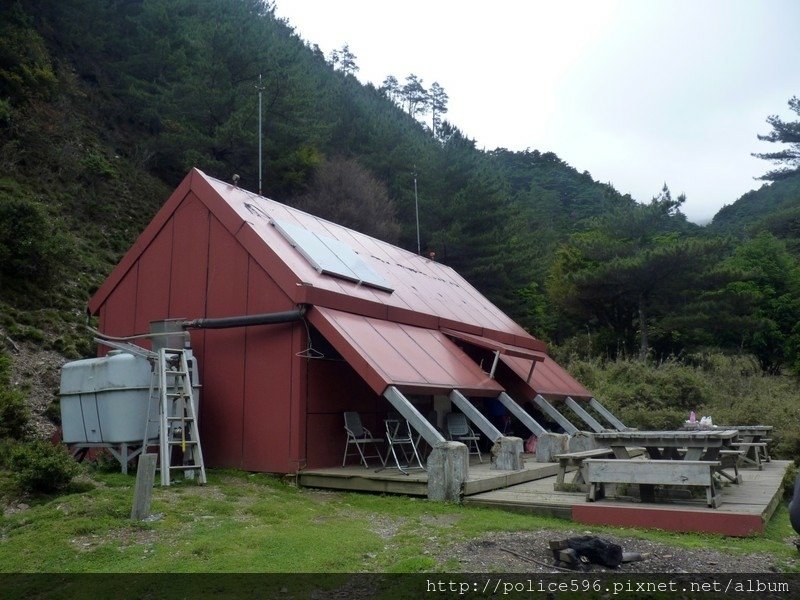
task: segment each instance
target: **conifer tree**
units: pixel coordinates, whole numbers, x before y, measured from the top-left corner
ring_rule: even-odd
[[[777,115],[771,115],[766,121],[772,126],[772,131],[765,135],[758,135],[758,139],[788,145],[785,149],[770,153],[754,153],[753,156],[770,161],[778,165],[786,165],[781,168],[774,169],[758,178],[763,180],[774,181],[784,179],[800,172],[800,121],[785,121]],[[791,111],[800,117],[800,100],[795,96],[788,101],[788,105]]]

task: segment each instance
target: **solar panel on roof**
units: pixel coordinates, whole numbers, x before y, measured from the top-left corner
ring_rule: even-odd
[[[272,218],[272,223],[276,228],[314,268],[321,273],[338,277],[389,292],[394,291],[387,281],[375,272],[350,246],[336,239],[315,233],[306,229],[279,219]]]

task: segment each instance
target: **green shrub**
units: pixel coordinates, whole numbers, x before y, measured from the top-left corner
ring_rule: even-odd
[[[79,466],[69,454],[63,446],[55,445],[43,440],[37,440],[31,442],[20,444],[11,450],[8,460],[8,465],[13,474],[13,478],[20,489],[29,492],[52,493],[65,488],[80,470]]]
[[[81,356],[73,340],[67,339],[60,336],[53,340],[51,347],[56,351],[66,358],[71,359],[79,359]]]
[[[8,438],[18,440],[24,439],[28,431],[29,415],[24,396],[20,391],[0,388],[0,438]]]
[[[6,468],[8,464],[8,460],[10,455],[11,450],[16,446],[17,442],[8,438],[0,437],[0,474],[2,474]],[[2,495],[0,492],[0,496]]]
[[[50,215],[46,206],[33,198],[32,194],[14,182],[0,179],[0,284],[29,282],[40,286],[53,284],[70,253],[70,248],[67,236],[63,233],[61,225]]]
[[[795,483],[798,473],[796,465],[793,463],[786,468],[782,482],[783,489],[784,493],[783,494],[784,498],[788,500],[793,496]]]
[[[60,398],[56,396],[47,406],[44,411],[43,414],[47,419],[57,426],[61,426],[61,419]]]
[[[619,417],[626,425],[635,427],[642,430],[674,430],[680,428],[687,416],[684,412],[665,408],[653,409],[644,405],[626,406],[624,405],[616,409],[616,413]]]
[[[89,465],[92,470],[107,473],[120,473],[120,462],[106,449],[100,449],[95,455],[94,459]]]
[[[93,177],[98,177],[115,178],[117,174],[116,170],[100,152],[96,150],[90,150],[81,160],[82,165],[89,175]]]
[[[678,427],[687,419],[691,409],[699,413],[714,399],[714,387],[710,385],[708,376],[700,369],[682,364],[677,361],[669,361],[656,365],[639,361],[619,359],[603,364],[595,360],[573,360],[568,363],[569,371],[628,425],[642,429],[673,429]]]
[[[57,86],[57,79],[45,41],[32,25],[30,17],[26,15],[21,3],[14,4],[9,2],[3,12],[3,17],[0,23],[0,97],[4,98],[7,106],[17,103],[27,102],[34,98],[49,98]]]
[[[23,439],[27,433],[29,418],[28,410],[24,395],[19,391],[10,388],[11,374],[11,359],[6,355],[0,353],[0,439],[5,438],[17,440]]]
[[[596,359],[582,359],[573,353],[567,356],[562,365],[627,425],[644,429],[672,429],[680,426],[693,409],[699,417],[710,416],[717,425],[773,425],[771,453],[775,458],[794,459],[800,455],[800,382],[796,377],[765,376],[752,355],[728,355],[706,351],[686,357],[685,362],[673,360],[658,364],[630,360],[600,361]]]
[[[570,372],[578,381],[588,389],[593,390],[598,388],[603,380],[605,375],[603,368],[598,361],[590,359],[580,359],[573,355],[570,359],[561,364],[567,364]]]
[[[9,385],[11,376],[11,369],[12,365],[10,357],[0,351],[0,388],[4,387]]]
[[[9,335],[14,339],[20,341],[27,341],[42,345],[46,340],[46,336],[45,332],[38,328],[24,325],[18,325],[16,324],[9,327],[8,330]]]
[[[657,366],[653,366],[637,361],[617,361],[610,365],[608,380],[613,383],[614,396],[620,403],[643,404],[655,409],[671,409],[682,410],[687,413],[710,401],[712,397],[712,391],[704,377],[693,368],[681,364],[676,361],[668,361]]]

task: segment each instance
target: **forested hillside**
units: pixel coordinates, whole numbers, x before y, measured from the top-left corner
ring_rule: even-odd
[[[263,99],[263,194],[416,250],[415,186],[418,193],[421,251],[449,264],[534,334],[582,356],[651,358],[684,357],[709,350],[754,356],[764,373],[800,372],[800,178],[790,176],[748,195],[721,211],[710,228],[692,226],[681,212],[682,197],[674,198],[666,185],[640,204],[544,149],[514,152],[502,148],[486,151],[446,119],[446,92],[438,86],[425,91],[410,74],[404,87],[392,76],[379,89],[356,80],[357,60],[344,49],[328,57],[304,41],[261,0],[30,0],[4,3],[0,9],[0,333],[8,346],[30,341],[70,358],[88,354],[92,345],[81,329],[86,301],[191,166],[227,181],[238,174],[240,186],[258,192],[258,97]]]
[[[759,189],[745,194],[732,204],[724,206],[714,218],[710,228],[717,232],[747,235],[762,230],[769,231],[777,237],[784,239],[789,243],[795,253],[800,253],[800,174],[764,185]]]
[[[27,293],[4,298],[12,308],[33,300],[26,291],[35,274],[37,290],[49,283],[62,288],[63,278],[48,279],[48,273],[74,272],[70,301],[79,307],[152,215],[171,188],[194,166],[227,181],[236,173],[243,188],[258,190],[257,85],[263,92],[264,169],[263,193],[415,249],[414,177],[417,183],[420,211],[421,250],[457,268],[502,307],[546,337],[544,282],[555,248],[583,218],[601,215],[612,207],[634,206],[632,200],[570,167],[552,153],[495,151],[483,152],[453,125],[440,121],[436,132],[408,113],[390,90],[361,85],[341,61],[327,60],[318,50],[308,47],[260,1],[224,2],[220,0],[117,2],[35,0],[5,7],[3,21],[2,120],[6,205],[24,207],[59,235],[40,238],[12,226],[4,239],[7,252],[20,254],[3,270],[4,286],[24,289]],[[23,247],[38,240],[40,260]],[[338,177],[350,185],[336,192],[330,182]]]

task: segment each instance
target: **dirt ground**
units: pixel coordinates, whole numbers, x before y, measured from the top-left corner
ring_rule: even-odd
[[[479,539],[442,549],[439,556],[443,565],[452,559],[459,563],[461,572],[483,573],[494,572],[523,573],[557,573],[563,571],[553,567],[554,561],[547,542],[591,534],[587,532],[576,529],[570,531],[540,530],[528,532],[490,534]],[[646,540],[605,535],[600,537],[621,546],[623,552],[640,553],[644,560],[622,564],[616,570],[597,565],[588,566],[591,572],[609,571],[626,573],[766,573],[783,571],[800,561],[800,555],[788,564],[776,564],[776,558],[767,554],[732,554],[721,550],[680,548]],[[731,543],[731,550],[736,548],[734,539]],[[787,544],[793,545],[793,540],[787,540]]]

